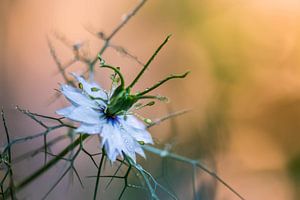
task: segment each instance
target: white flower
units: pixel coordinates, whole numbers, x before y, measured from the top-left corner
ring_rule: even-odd
[[[136,161],[136,153],[144,157],[145,155],[141,147],[140,143],[153,144],[152,137],[146,129],[146,126],[133,115],[121,114],[110,115],[105,112],[110,101],[110,97],[100,86],[95,83],[89,83],[81,77],[74,74],[73,75],[79,83],[79,89],[68,85],[61,85],[61,93],[71,102],[71,106],[58,110],[56,113],[74,121],[80,122],[80,126],[76,130],[76,132],[91,134],[99,134],[101,139],[101,149],[103,146],[108,157],[112,162],[116,160],[118,156],[123,157],[123,153],[129,156],[132,160]]]

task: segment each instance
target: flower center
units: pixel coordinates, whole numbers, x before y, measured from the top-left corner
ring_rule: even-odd
[[[109,113],[107,109],[105,111],[104,109],[99,112],[102,112],[104,114],[104,118],[106,119],[108,123],[114,124],[119,122],[119,117],[115,114],[113,114]]]
[[[114,93],[111,98],[106,110],[107,114],[107,115],[112,116],[110,115],[115,116],[119,114],[121,114],[127,111],[137,102],[138,98],[136,98],[136,95],[131,95],[130,93],[130,89],[125,89],[121,87],[118,87],[114,92]]]

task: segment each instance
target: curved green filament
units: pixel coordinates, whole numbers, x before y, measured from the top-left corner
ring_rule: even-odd
[[[98,58],[100,62],[100,67],[112,69],[115,73],[119,75],[121,82],[121,87],[124,88],[125,83],[124,78],[119,69],[119,68],[106,64],[105,65],[105,61],[102,59],[101,54],[98,54]]]
[[[105,103],[107,103],[108,100],[106,100],[100,97],[94,97],[90,95],[88,96],[93,100],[100,100]]]
[[[186,73],[175,75],[177,74],[173,75],[170,75],[166,78],[160,81],[154,85],[152,87],[148,88],[142,92],[137,95],[140,98],[138,99],[145,98],[149,98],[152,96],[141,96],[155,89],[166,82],[172,79],[183,78],[184,78],[189,74],[189,70],[188,72],[184,72]],[[156,98],[157,100],[157,97]]]
[[[100,67],[112,69],[117,75],[118,73],[118,75],[120,78],[121,83],[121,87],[124,88],[125,83],[124,78],[120,71],[120,70],[113,66],[105,64],[101,65],[100,66]]]
[[[138,96],[139,101],[141,99],[153,99],[161,101],[168,101],[168,98],[164,96],[158,96],[150,95],[147,95],[143,96]]]
[[[153,95],[149,95],[145,96],[140,96],[139,99],[158,99],[158,97]],[[139,97],[139,94],[138,95]]]
[[[154,53],[147,62],[139,73],[133,81],[128,87],[128,88],[132,88],[143,74],[148,67],[159,52],[162,48],[168,41],[171,36],[172,35],[168,35],[161,45],[160,45]]]
[[[149,106],[153,106],[155,103],[156,102],[152,101],[147,103],[146,104],[135,107],[135,110],[139,110],[148,106],[149,108]]]

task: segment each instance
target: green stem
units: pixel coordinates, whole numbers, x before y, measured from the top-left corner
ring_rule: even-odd
[[[16,186],[16,190],[20,190],[26,186],[34,180],[41,176],[43,173],[47,171],[63,158],[66,155],[72,150],[78,146],[83,140],[87,139],[89,135],[87,134],[85,134],[75,140],[74,142],[70,144],[64,149],[54,158],[45,165],[31,175]]]
[[[168,101],[168,98],[164,96],[156,96],[150,95],[147,95],[143,96],[138,96],[139,101],[141,99],[153,99],[161,101]],[[147,105],[147,104],[142,107],[146,106],[151,106],[154,105],[154,101],[153,101],[148,103],[150,103],[150,105],[149,104]]]
[[[101,171],[103,164],[104,158],[105,156],[103,152],[104,152],[102,149],[102,154],[99,166],[98,167],[97,177],[95,186],[94,195],[93,199],[96,200],[98,188],[100,180]]]
[[[159,99],[159,97],[158,96],[150,95],[146,95],[148,96],[142,96],[138,98],[140,99]],[[139,95],[139,94],[138,93],[138,95]]]
[[[115,73],[119,75],[121,83],[121,87],[124,88],[125,83],[124,78],[120,71],[120,70],[115,67],[110,65],[104,64],[105,65],[100,65],[100,67],[112,69]]]
[[[162,48],[168,41],[171,36],[172,35],[168,35],[161,45],[160,45],[154,53],[147,62],[144,66],[142,70],[141,70],[137,76],[133,81],[128,87],[128,88],[132,88],[136,83],[148,67],[159,52]]]
[[[168,77],[160,81],[151,87],[138,94],[140,96],[145,94],[155,89],[164,83],[172,79],[183,78],[184,78],[190,73],[188,72],[190,71],[186,72],[182,74],[169,75]]]

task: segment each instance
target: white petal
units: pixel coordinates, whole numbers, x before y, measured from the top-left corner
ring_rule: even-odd
[[[99,108],[99,106],[96,102],[92,100],[81,92],[81,91],[73,87],[66,85],[62,85],[61,88],[62,93],[64,94],[66,98],[74,104],[76,105],[92,107],[93,108]]]
[[[137,145],[139,145],[135,139],[125,132],[121,132],[123,133],[121,135],[124,142],[124,144],[125,148],[123,150],[126,155],[133,159],[134,162],[136,162],[136,158],[135,151]]]
[[[125,121],[133,127],[133,128],[145,130],[146,128],[146,126],[139,120],[134,116],[132,115],[128,115],[127,114],[126,119]]]
[[[113,126],[112,126],[109,124],[104,124],[100,135],[102,138],[102,143],[104,144],[110,137],[114,137],[113,131],[114,132]]]
[[[138,144],[135,149],[135,152],[139,154],[141,156],[145,158],[146,158],[146,156],[141,146],[141,145]]]
[[[78,74],[72,73],[72,75],[76,78],[78,82],[82,84],[83,88],[84,91],[89,95],[93,97],[98,98],[107,99],[107,95],[106,94],[101,87],[97,84],[93,82],[94,83],[90,83],[86,81],[83,77],[76,75]],[[92,91],[92,88],[96,88],[100,90],[97,91]]]
[[[152,136],[150,134],[146,129],[146,126],[140,121],[135,117],[131,115],[126,116],[126,120],[121,120],[122,126],[123,126],[125,131],[132,136],[135,140],[144,142],[145,143],[153,144]]]
[[[81,106],[77,107],[68,115],[66,117],[72,120],[85,123],[88,124],[98,124],[102,123],[102,120],[100,118],[100,116],[103,114],[100,112],[98,112],[88,107]]]
[[[121,135],[122,135],[120,127],[117,125],[113,125],[109,123],[105,124],[104,123],[103,128],[101,134],[102,140],[102,144],[103,142],[108,157],[111,161],[115,161],[115,160],[118,155],[122,157],[123,157],[123,152],[127,154],[127,150],[125,146],[124,141]]]
[[[68,106],[70,107],[66,107],[58,110],[55,112],[59,115],[66,116],[70,114],[75,108],[75,106]]]
[[[120,154],[116,149],[115,150],[111,152],[106,150],[107,155],[110,161],[112,162],[116,161],[116,159]],[[109,148],[109,144],[107,141],[104,145],[104,148],[107,149]]]
[[[112,161],[115,161],[116,157],[119,156],[123,157],[123,153],[127,155],[129,157],[135,162],[136,162],[136,153],[140,154],[141,156],[145,157],[145,155],[140,145],[136,140],[121,124],[115,123],[117,124],[105,123],[103,126],[101,133],[102,140],[101,142],[105,149],[107,153],[108,158]]]
[[[129,131],[131,130],[126,130],[134,139],[140,142],[143,142],[147,144],[153,144],[153,142],[151,134],[146,130],[136,130],[132,129],[134,130]]]
[[[82,125],[74,131],[84,133],[91,134],[99,134],[101,131],[102,126],[98,125],[99,124],[94,125],[88,124],[82,123],[84,124],[80,124]]]
[[[102,144],[104,144],[107,152],[109,154],[111,154],[115,152],[115,149],[122,148],[122,143],[120,143],[120,138],[119,140],[120,135],[119,130],[110,124],[104,124],[100,135],[101,135],[102,139]]]

